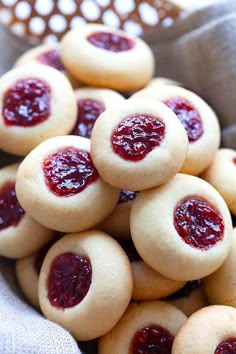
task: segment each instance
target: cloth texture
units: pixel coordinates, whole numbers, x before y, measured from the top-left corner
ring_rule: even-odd
[[[169,77],[181,82],[188,88],[201,95],[217,112],[223,129],[222,140],[223,146],[236,148],[236,118],[235,114],[236,100],[236,2],[225,0],[220,3],[198,10],[184,18],[171,28],[154,30],[145,34],[145,40],[150,44],[154,51],[156,59],[156,75]],[[0,354],[77,354],[81,353],[76,342],[68,332],[59,326],[47,320],[38,312],[26,303],[18,287],[15,275],[14,262],[1,258],[0,263]],[[0,72],[1,74],[10,68],[18,56],[30,46],[11,34],[1,27],[0,41],[1,47]],[[0,166],[15,159],[0,153]],[[85,354],[95,354],[95,350],[87,347]]]

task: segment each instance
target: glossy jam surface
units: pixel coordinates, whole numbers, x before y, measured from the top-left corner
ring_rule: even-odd
[[[89,152],[82,150],[78,150],[72,147],[68,147],[53,154],[48,156],[43,162],[43,169],[46,183],[50,191],[56,195],[62,197],[68,197],[78,193],[85,189],[89,185],[95,181],[96,181],[98,177],[98,173],[93,164]]]
[[[2,113],[5,125],[12,126],[29,127],[34,126],[43,122],[49,118],[51,111],[50,103],[51,99],[51,91],[49,86],[45,81],[34,78],[27,78],[29,79],[20,80],[5,93],[3,99],[3,104]]]
[[[184,297],[189,297],[192,293],[195,290],[201,287],[203,283],[202,279],[198,279],[200,280],[188,281],[185,285],[185,286],[173,294],[167,297],[167,299],[171,300],[178,299]]]
[[[142,114],[134,114],[123,119],[117,127],[113,131],[111,138],[112,147],[115,153],[121,157],[126,160],[132,161],[136,161],[144,159],[147,154],[157,147],[161,145],[165,135],[165,124],[155,117],[150,115]]]
[[[236,338],[230,338],[226,340],[221,342],[217,347],[214,353],[215,354],[236,354]]]
[[[65,69],[65,68],[61,60],[60,51],[56,49],[52,49],[39,55],[38,58],[38,59],[40,63],[54,68],[58,70],[59,71],[64,71]]]
[[[131,263],[132,262],[137,262],[142,260],[135,247],[131,239],[126,239],[128,240],[120,240],[119,242],[121,246],[124,250],[128,257]]]
[[[59,255],[54,259],[51,265],[47,281],[48,291],[48,298],[52,306],[58,307],[63,309],[72,307],[80,303],[84,298],[88,292],[92,281],[92,269],[90,261],[87,257],[68,252]]]
[[[15,187],[14,183],[10,182],[7,182],[2,188],[1,186],[0,195],[0,231],[7,228],[12,226],[16,227],[18,225],[25,213],[25,212],[21,207],[18,201],[16,196]]]
[[[220,213],[215,210],[209,203],[202,198],[194,198],[189,198],[182,202],[178,205],[174,212],[174,224],[175,228],[180,236],[184,241],[186,243],[191,246],[202,250],[206,250],[210,248],[223,239],[224,229],[224,222],[222,217]]]
[[[174,338],[172,334],[167,330],[160,326],[154,325],[150,325],[150,326],[142,329],[136,333],[133,339],[132,344],[132,349],[130,350],[130,354],[171,354],[172,347]]]
[[[135,41],[130,38],[125,37],[118,34],[106,32],[95,32],[88,36],[87,39],[91,44],[101,49],[102,49],[116,53],[131,50],[135,45]]]
[[[77,101],[78,109],[78,113],[77,122],[72,132],[73,135],[76,135],[88,138],[90,138],[94,124],[99,115],[105,111],[105,107],[102,102],[92,99],[82,99]]]
[[[126,203],[134,200],[136,197],[138,193],[139,192],[126,190],[121,190],[120,192],[119,201],[118,199],[118,204]]]
[[[195,107],[189,102],[188,101],[181,98],[175,98],[167,100],[164,103],[175,113],[181,122],[185,129],[188,136],[189,142],[192,143],[198,140],[203,134],[204,133],[202,121],[199,113]]]

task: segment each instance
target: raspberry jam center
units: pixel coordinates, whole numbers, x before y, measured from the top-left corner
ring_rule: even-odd
[[[235,354],[236,352],[236,338],[230,338],[226,340],[221,342],[217,347],[214,353],[215,354]]]
[[[136,354],[171,354],[172,347],[174,338],[169,331],[165,329],[160,326],[155,325],[151,325],[142,329],[136,333],[133,339],[132,345],[132,349],[129,353]]]
[[[54,68],[58,70],[59,71],[64,71],[65,69],[65,68],[61,60],[60,51],[56,49],[52,49],[39,55],[38,58],[38,59],[41,64],[49,66]]]
[[[134,114],[123,119],[117,127],[113,131],[111,138],[112,147],[115,153],[117,154],[125,160],[134,161],[142,160],[146,155],[161,144],[164,138],[165,132],[165,124],[158,119],[154,116],[145,114]]]
[[[120,52],[127,51],[131,49],[135,46],[135,43],[132,39],[122,36],[118,34],[106,32],[95,32],[87,37],[87,40],[93,45],[101,49],[102,49],[117,53]]]
[[[3,104],[2,113],[5,125],[12,126],[30,127],[39,124],[48,119],[51,109],[50,105],[51,97],[51,91],[49,86],[45,81],[34,78],[27,78],[29,79],[20,80],[4,94],[3,100]]]
[[[234,158],[233,159],[233,163],[236,164],[236,157]]]
[[[77,122],[72,133],[74,135],[82,136],[83,137],[90,138],[94,124],[99,115],[105,111],[105,107],[102,102],[92,99],[82,99],[77,101],[78,109],[78,113]]]
[[[58,307],[63,309],[72,307],[80,303],[84,298],[88,292],[91,284],[92,278],[92,269],[90,261],[87,257],[74,254],[74,253],[67,252],[59,255],[55,258],[51,265],[51,266],[47,281],[48,289],[48,298],[52,306]]]
[[[16,227],[19,223],[23,216],[24,216],[25,212],[21,207],[17,199],[15,191],[15,186],[12,182],[8,182],[1,188],[0,195],[0,231],[7,228],[12,226]]]
[[[202,279],[198,279],[200,280],[188,281],[185,285],[185,286],[173,294],[169,295],[167,298],[168,300],[172,300],[177,299],[184,297],[189,297],[192,293],[195,290],[201,287],[203,283]]]
[[[137,191],[121,190],[120,193],[119,197],[118,204],[126,203],[134,200],[136,197],[138,193]]]
[[[204,131],[202,121],[199,113],[195,107],[189,102],[188,101],[181,98],[174,98],[167,100],[164,102],[177,116],[181,122],[185,129],[188,136],[189,142],[192,143],[196,141],[202,136]]]
[[[43,162],[43,169],[46,183],[51,192],[58,196],[63,197],[68,197],[78,193],[85,189],[89,185],[95,181],[96,181],[98,177],[98,173],[93,164],[89,152],[76,149],[72,147],[57,152],[53,154],[48,156]]]
[[[175,228],[180,236],[184,241],[184,242],[193,247],[201,249],[206,250],[210,248],[223,239],[224,227],[224,222],[222,217],[220,213],[215,210],[209,203],[201,198],[189,198],[179,204],[175,210],[174,215],[174,224]]]

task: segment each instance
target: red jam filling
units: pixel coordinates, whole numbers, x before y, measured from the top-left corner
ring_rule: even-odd
[[[188,101],[181,98],[173,98],[164,102],[177,116],[181,122],[185,129],[188,136],[189,142],[192,143],[196,141],[202,136],[204,131],[202,121],[199,113],[195,107],[189,102]]]
[[[72,135],[76,135],[88,138],[90,138],[94,124],[99,115],[105,111],[105,107],[102,102],[92,99],[82,99],[77,101],[78,109],[78,113],[77,122],[72,132]]]
[[[111,141],[114,152],[124,159],[126,160],[135,161],[142,160],[150,152],[161,144],[164,138],[165,132],[165,124],[155,117],[151,115],[143,114],[134,114],[123,119],[118,126],[114,129],[111,137]]]
[[[189,281],[186,283],[184,287],[173,294],[170,295],[166,298],[169,300],[173,300],[178,299],[184,297],[189,297],[192,293],[195,290],[201,287],[203,283],[202,279],[198,279],[200,280]]]
[[[136,333],[133,339],[132,344],[132,349],[129,353],[136,354],[171,354],[172,347],[174,338],[172,334],[166,329],[156,325],[151,325],[147,327],[142,329]]]
[[[128,240],[120,240],[119,242],[121,246],[127,255],[131,263],[132,262],[137,262],[142,260],[135,247],[132,241],[127,239]]]
[[[72,307],[80,303],[84,298],[88,292],[91,284],[92,278],[92,269],[90,261],[87,257],[68,252],[59,255],[53,260],[48,277],[47,281],[48,289],[48,298],[52,306],[58,307],[63,309]]]
[[[174,224],[175,228],[180,236],[184,241],[184,242],[193,247],[198,248],[202,250],[206,250],[210,248],[223,239],[224,229],[224,222],[222,217],[220,213],[215,210],[209,203],[202,198],[197,198],[193,197],[185,200],[179,204],[176,208],[174,212]]]
[[[10,182],[8,182],[1,188],[0,195],[0,231],[7,228],[12,226],[16,227],[18,225],[25,213],[25,212],[21,207],[17,199],[15,191],[15,187],[14,183]]]
[[[233,163],[236,164],[236,157],[234,158],[233,159]]]
[[[119,201],[118,199],[118,204],[126,203],[134,200],[136,197],[138,193],[137,191],[121,190],[120,192]]]
[[[236,338],[230,338],[226,340],[221,342],[217,347],[214,353],[215,354],[236,354]]]
[[[135,45],[135,41],[130,38],[125,37],[118,34],[106,32],[95,32],[88,36],[87,39],[91,44],[101,49],[111,51],[116,53],[131,50]]]
[[[52,49],[39,55],[38,58],[38,59],[41,64],[49,66],[54,68],[58,70],[59,71],[65,71],[65,68],[61,60],[60,51],[56,49]]]
[[[5,125],[11,126],[15,126],[28,127],[34,126],[43,122],[49,118],[51,110],[50,104],[51,96],[51,92],[50,88],[46,82],[42,80],[35,78],[27,78],[29,79],[20,80],[4,94],[3,101],[2,115],[3,115]]]
[[[89,152],[81,150],[78,150],[72,147],[70,147],[59,151],[53,154],[48,156],[43,162],[43,169],[46,183],[51,192],[58,196],[63,197],[68,197],[78,193],[85,189],[89,185],[97,180],[98,176],[98,173],[93,164]]]

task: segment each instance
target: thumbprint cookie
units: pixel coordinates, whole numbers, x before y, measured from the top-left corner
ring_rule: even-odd
[[[71,30],[62,38],[61,45],[61,49],[62,61],[69,72],[80,81],[90,86],[111,88],[120,91],[132,91],[145,87],[152,77],[154,72],[154,57],[150,48],[142,39],[131,37],[123,31],[103,25],[97,24],[88,24],[80,27],[79,31]]]
[[[209,184],[203,180],[197,177],[183,174],[178,174],[165,185],[145,191],[140,192],[134,202],[131,212],[131,235],[138,252],[147,264],[157,271],[169,278],[184,281],[200,279],[212,273],[223,264],[230,250],[232,242],[232,221],[228,208],[220,194]]]
[[[55,230],[65,232],[72,232],[81,231],[92,227],[102,221],[115,208],[119,195],[119,190],[112,187],[103,181],[99,175],[91,159],[90,152],[90,140],[82,137],[69,135],[71,136],[54,137],[43,142],[28,154],[20,165],[17,176],[16,185],[17,196],[21,204],[29,213],[34,218],[43,225]]]

